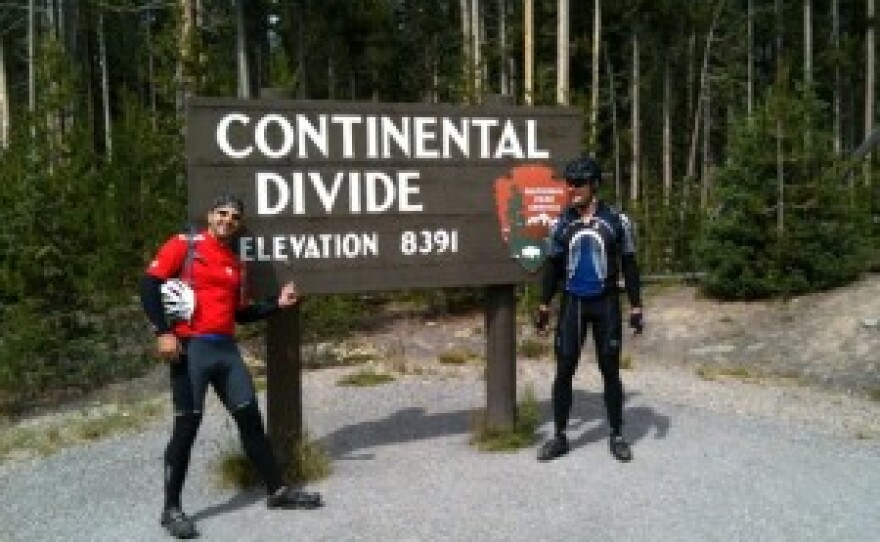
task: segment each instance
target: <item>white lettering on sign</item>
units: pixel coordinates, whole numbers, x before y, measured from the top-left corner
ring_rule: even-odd
[[[337,154],[344,159],[374,159],[409,158],[430,160],[459,158],[544,160],[550,158],[549,150],[539,147],[537,120],[482,117],[453,119],[446,117],[422,116],[404,116],[400,117],[348,114],[321,114],[310,117],[304,114],[284,115],[273,113],[266,114],[254,120],[247,114],[236,112],[226,114],[218,121],[215,133],[216,146],[226,157],[238,160],[251,157],[255,150],[263,157],[275,160],[293,157],[304,159],[316,157],[328,158],[332,156],[331,142],[338,142]],[[358,156],[356,142],[364,142],[365,156]],[[246,144],[234,146],[232,140]]]
[[[272,158],[280,158],[286,156],[293,147],[294,141],[294,131],[292,126],[287,122],[285,118],[279,115],[266,115],[260,119],[255,128],[255,140],[257,147],[263,155]],[[277,126],[282,135],[281,143],[279,147],[275,148],[270,147],[267,137],[267,131],[273,126]]]
[[[223,117],[220,121],[217,126],[215,138],[218,146],[225,155],[234,159],[242,159],[247,157],[253,150],[253,146],[248,146],[243,149],[234,149],[229,142],[228,136],[228,132],[232,123],[234,122],[246,125],[249,123],[250,118],[246,115],[239,113],[230,113]]]
[[[315,233],[261,236],[242,236],[239,240],[239,257],[246,262],[290,261],[295,260],[375,258],[379,256],[380,236],[379,232]],[[459,252],[459,231],[455,229],[437,228],[439,229],[409,230],[401,231],[397,236],[397,254],[409,257],[455,254]]]
[[[454,253],[458,252],[458,230],[436,229],[438,230],[402,231],[400,238],[400,246],[401,254],[408,256],[450,253]]]
[[[329,179],[318,171],[302,172],[293,172],[288,180],[280,174],[272,172],[257,172],[255,182],[257,215],[264,216],[278,215],[288,209],[292,215],[306,215],[310,210],[306,203],[307,195],[315,195],[324,213],[329,214],[335,211],[344,211],[350,214],[382,213],[394,210],[403,213],[421,212],[424,205],[417,200],[421,188],[415,183],[419,178],[419,172],[401,170],[391,174],[378,171],[337,171]],[[347,192],[348,206],[342,210],[338,203],[342,192]]]
[[[357,233],[332,233],[262,236],[250,237],[245,235],[239,239],[239,256],[242,261],[285,261],[301,259],[348,259],[379,256],[379,236],[377,232]]]

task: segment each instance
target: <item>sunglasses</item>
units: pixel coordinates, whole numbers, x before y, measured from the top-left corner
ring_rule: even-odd
[[[216,209],[214,212],[220,217],[229,219],[235,221],[242,221],[242,215],[237,212],[225,209]]]

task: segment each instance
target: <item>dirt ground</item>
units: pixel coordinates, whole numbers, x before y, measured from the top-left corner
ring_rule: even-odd
[[[730,369],[798,379],[802,383],[826,388],[870,393],[880,391],[880,285],[880,275],[872,274],[851,285],[831,291],[793,298],[787,301],[722,303],[701,298],[694,288],[678,288],[662,290],[647,298],[648,327],[644,337],[631,343],[638,359],[645,362],[682,363],[709,369]]]
[[[646,331],[641,337],[625,337],[625,359],[638,366],[685,367],[707,376],[721,374],[737,375],[754,379],[796,379],[799,384],[834,390],[868,394],[880,392],[880,279],[880,275],[872,274],[847,287],[784,301],[756,302],[720,302],[702,298],[695,287],[671,286],[648,288],[645,297]],[[399,370],[442,371],[441,358],[482,357],[485,352],[484,322],[482,312],[463,315],[432,316],[414,315],[393,319],[368,333],[360,333],[351,341],[350,348],[369,352]],[[526,317],[520,316],[518,324],[519,343],[539,341]],[[547,352],[534,357],[550,360],[549,340],[544,340]],[[530,358],[525,348],[520,348],[518,359]],[[583,356],[592,356],[592,348],[587,348]]]

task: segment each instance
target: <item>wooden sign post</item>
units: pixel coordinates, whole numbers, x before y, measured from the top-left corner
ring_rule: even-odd
[[[267,424],[271,442],[276,456],[283,465],[287,465],[295,456],[294,452],[303,436],[302,417],[301,371],[301,341],[299,321],[299,307],[277,312],[268,321],[266,342],[267,386]]]
[[[515,423],[516,397],[516,312],[515,285],[499,285],[486,288],[485,326],[486,330],[486,356],[487,368],[486,377],[487,401],[485,422],[488,428],[505,430],[512,429]]]

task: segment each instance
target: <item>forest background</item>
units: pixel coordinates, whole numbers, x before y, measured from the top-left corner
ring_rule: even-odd
[[[113,380],[138,375],[151,365],[140,348],[147,331],[134,294],[143,268],[163,238],[182,227],[186,204],[184,113],[187,96],[286,97],[302,99],[477,104],[499,99],[522,105],[571,105],[583,110],[584,150],[597,156],[607,171],[602,195],[632,215],[637,225],[641,266],[648,274],[700,274],[704,292],[725,299],[759,299],[799,294],[839,286],[880,265],[880,192],[872,146],[875,140],[875,0],[631,0],[576,2],[565,0],[2,0],[0,10],[0,407],[19,406],[48,395],[81,392]],[[308,301],[303,311],[306,340],[349,331],[362,311],[360,296],[327,296]],[[480,296],[475,290],[387,294],[453,301]]]

